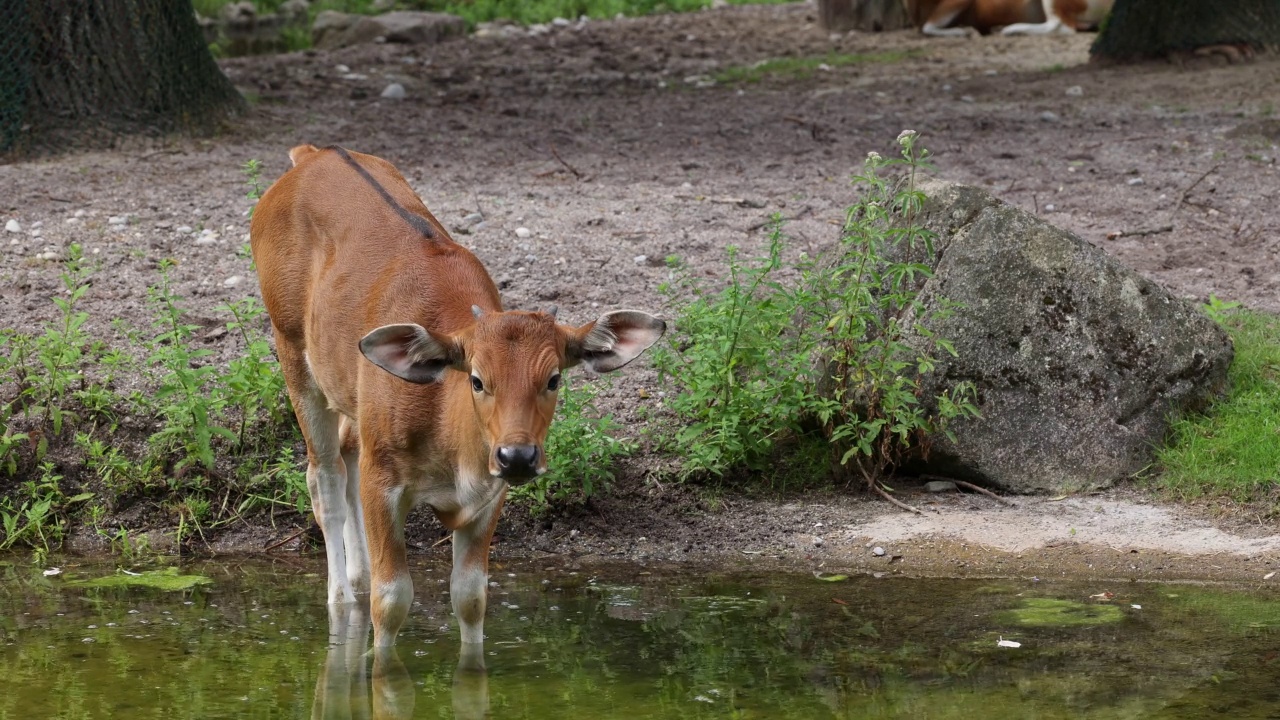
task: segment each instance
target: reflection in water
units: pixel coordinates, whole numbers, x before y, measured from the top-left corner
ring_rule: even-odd
[[[28,565],[0,565],[0,720],[114,718],[277,720],[284,718],[372,718],[570,720],[897,720],[901,719],[1174,720],[1279,718],[1280,590],[1165,585],[854,577],[836,584],[764,571],[742,575],[607,568],[548,567],[545,560],[533,565],[506,564],[491,580],[487,644],[461,647],[446,592],[449,565],[422,565],[414,581],[428,589],[400,636],[398,654],[369,652],[373,634],[367,606],[326,607],[298,567],[243,562],[230,571],[217,563],[187,569],[216,577],[218,584],[182,593],[74,586],[69,580],[115,574],[114,566],[72,565],[53,578]],[[1116,593],[1111,603],[1089,597],[1108,588]],[[1019,649],[997,645],[1000,638],[1021,642]]]
[[[407,720],[414,716],[415,687],[395,647],[368,649],[371,626],[368,602],[345,605],[329,604],[329,646],[317,682],[311,716],[314,720]],[[488,677],[483,656],[483,644],[462,644],[452,688],[452,706],[456,720],[481,720],[489,715]],[[373,656],[371,683],[367,672],[369,655]]]

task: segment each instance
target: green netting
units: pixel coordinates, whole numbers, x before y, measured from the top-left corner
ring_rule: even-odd
[[[1256,49],[1273,49],[1280,46],[1280,0],[1116,0],[1112,13],[1092,50],[1096,56],[1121,60],[1161,56],[1173,52],[1190,51],[1214,45],[1247,45]]]
[[[0,0],[0,158],[34,155],[74,148],[112,145],[121,135],[209,131],[242,106],[242,99],[216,65],[198,27],[190,0]]]

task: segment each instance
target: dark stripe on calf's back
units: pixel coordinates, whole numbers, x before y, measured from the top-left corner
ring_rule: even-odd
[[[436,234],[430,223],[423,217],[410,212],[396,201],[376,179],[343,148],[335,145],[326,147],[325,149],[334,151],[365,180],[398,215],[427,238],[434,239]]]

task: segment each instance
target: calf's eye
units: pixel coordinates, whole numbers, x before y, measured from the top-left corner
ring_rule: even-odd
[[[559,388],[561,380],[561,376],[558,374],[552,376],[548,382],[547,387],[548,391],[555,391]]]
[[[479,393],[484,391],[484,385],[482,381],[479,377],[475,375],[471,375],[470,378],[471,384],[474,392]]]

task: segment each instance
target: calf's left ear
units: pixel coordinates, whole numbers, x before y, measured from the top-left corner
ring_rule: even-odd
[[[637,357],[663,336],[666,326],[664,321],[644,312],[629,310],[609,312],[593,322],[578,328],[567,328],[566,366],[571,367],[580,363],[599,373],[609,372],[622,367]]]

